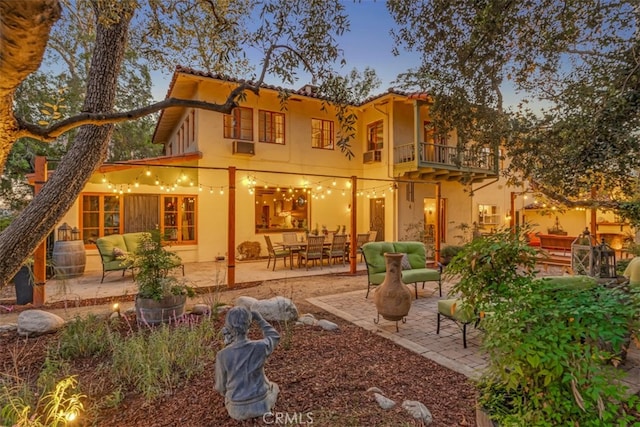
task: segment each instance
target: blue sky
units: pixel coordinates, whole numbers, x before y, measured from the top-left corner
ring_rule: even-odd
[[[386,8],[385,1],[363,0],[359,3],[352,0],[342,0],[350,17],[351,31],[345,34],[338,40],[347,63],[340,71],[343,75],[355,68],[361,71],[367,66],[375,70],[382,83],[375,93],[381,93],[392,87],[392,83],[397,75],[419,64],[419,54],[402,52],[400,56],[394,56],[391,51],[395,45],[389,33],[394,23]],[[153,74],[154,86],[153,90],[154,98],[159,100],[165,97],[171,75]],[[293,89],[297,89],[310,82],[302,78]],[[281,85],[281,82],[272,78],[266,78],[269,84]],[[256,58],[256,63],[262,58]]]

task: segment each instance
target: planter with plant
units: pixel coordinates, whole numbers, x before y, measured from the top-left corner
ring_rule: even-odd
[[[168,322],[183,315],[187,296],[192,297],[194,293],[193,289],[180,281],[171,272],[182,264],[178,255],[166,249],[159,231],[155,230],[151,232],[143,234],[134,255],[133,265],[136,270],[135,278],[138,288],[135,304],[137,319],[139,323],[154,324]]]
[[[464,304],[482,314],[481,326],[484,331],[482,346],[489,356],[488,366],[478,384],[479,391],[478,402],[494,421],[503,426],[570,425],[631,425],[634,419],[630,412],[639,410],[637,396],[628,397],[626,388],[617,381],[624,373],[614,366],[634,320],[635,300],[621,290],[598,285],[593,279],[583,276],[561,277],[536,279],[535,260],[536,251],[527,245],[524,231],[500,230],[495,234],[476,240],[465,246],[457,257],[449,264],[446,274],[459,280],[451,292],[463,295]]]
[[[25,305],[33,302],[33,291],[35,284],[33,269],[33,259],[29,258],[21,267],[12,279],[15,287],[16,299],[16,305]]]

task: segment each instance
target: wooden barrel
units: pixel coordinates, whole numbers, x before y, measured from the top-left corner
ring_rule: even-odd
[[[168,323],[176,320],[182,317],[185,311],[186,299],[186,295],[169,295],[158,301],[152,299],[136,297],[135,306],[137,321],[140,324],[156,325],[162,323]]]
[[[81,276],[84,272],[86,264],[86,253],[83,240],[61,241],[59,240],[54,243],[54,247],[52,253],[52,259],[55,273],[58,278],[71,278]]]

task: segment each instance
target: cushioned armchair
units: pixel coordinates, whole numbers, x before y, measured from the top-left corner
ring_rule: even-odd
[[[481,318],[470,307],[462,308],[463,303],[462,299],[455,298],[453,299],[442,299],[438,301],[437,325],[437,329],[436,333],[439,334],[441,322],[441,315],[453,321],[462,325],[463,339],[463,347],[467,349],[466,331],[467,333],[467,325],[474,323],[476,328]]]
[[[362,246],[362,253],[366,262],[368,277],[367,298],[371,287],[382,284],[386,274],[385,253],[403,253],[407,254],[408,263],[403,262],[402,278],[402,282],[406,284],[413,284],[415,289],[415,297],[418,298],[417,284],[422,283],[423,290],[426,281],[432,281],[437,282],[440,296],[442,295],[441,278],[441,272],[437,269],[426,268],[426,250],[424,244],[420,242],[403,241],[401,242],[371,242],[367,243]]]

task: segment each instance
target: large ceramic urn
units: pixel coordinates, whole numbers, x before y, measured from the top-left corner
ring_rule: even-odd
[[[409,312],[412,298],[411,291],[403,283],[401,279],[401,262],[404,254],[400,253],[385,253],[386,273],[384,281],[376,290],[374,296],[374,300],[379,316],[391,321],[398,321],[403,319]]]

